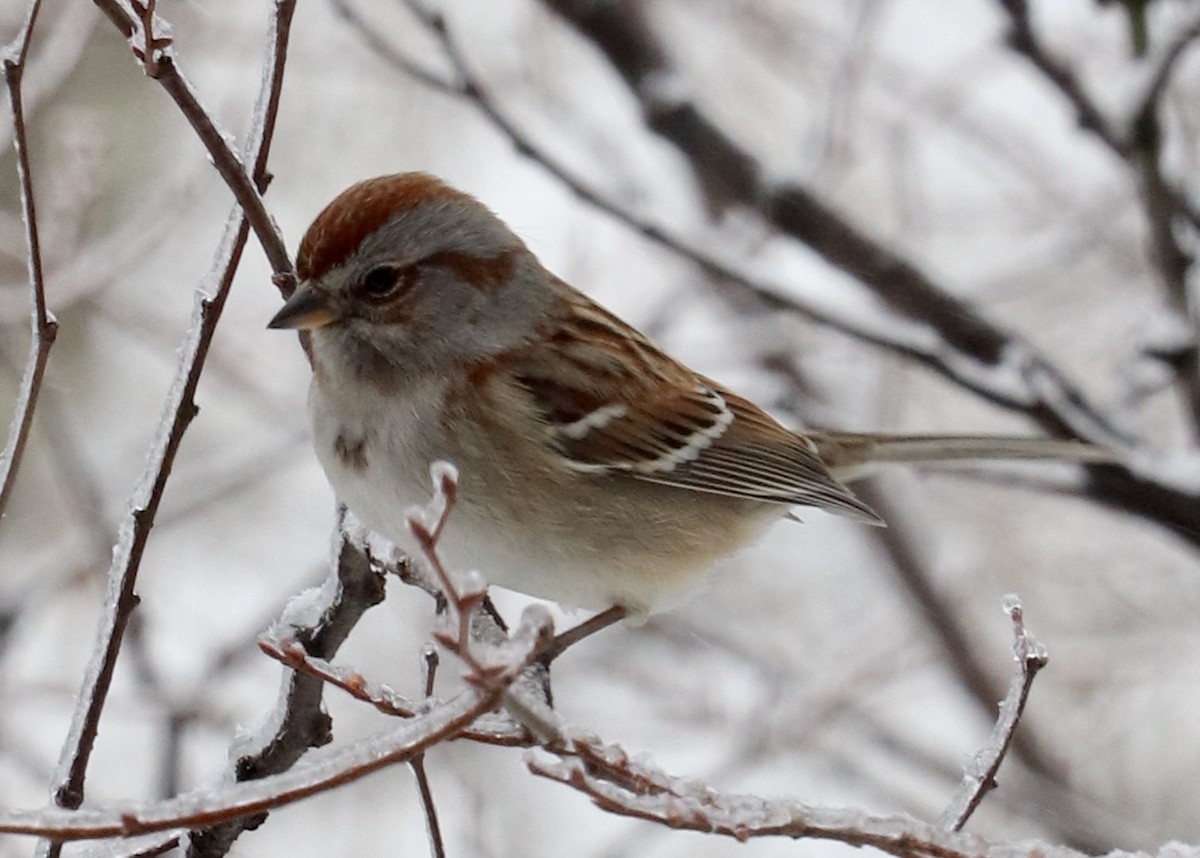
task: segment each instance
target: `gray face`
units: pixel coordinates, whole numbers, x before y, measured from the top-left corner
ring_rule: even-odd
[[[499,219],[471,199],[451,199],[424,203],[392,218],[363,241],[347,260],[310,285],[326,298],[336,318],[329,324],[313,330],[313,346],[319,360],[336,375],[339,370],[392,388],[403,379],[444,371],[450,363],[475,361],[514,347],[527,339],[552,302],[551,279],[524,245]]]

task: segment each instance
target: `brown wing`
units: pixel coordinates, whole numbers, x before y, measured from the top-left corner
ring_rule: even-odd
[[[553,349],[535,348],[514,357],[511,368],[551,427],[554,444],[570,466],[584,472],[617,474],[681,488],[779,504],[812,506],[878,524],[879,518],[831,475],[809,440],[784,428],[762,410],[666,356],[639,333],[581,295],[545,337]]]

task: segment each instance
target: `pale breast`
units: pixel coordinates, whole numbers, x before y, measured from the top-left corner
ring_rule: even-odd
[[[761,514],[749,514],[728,498],[610,476],[582,474],[558,465],[525,402],[506,396],[466,396],[439,382],[407,388],[402,396],[359,389],[353,397],[315,381],[309,399],[316,453],[337,496],[366,525],[411,553],[416,548],[406,526],[408,511],[428,504],[432,491],[429,464],[438,459],[450,461],[460,470],[459,502],[442,540],[442,556],[454,571],[479,570],[489,582],[574,607],[601,609],[617,603],[640,612],[665,603],[696,573],[749,540],[769,520],[783,513],[783,508],[762,504]],[[447,410],[452,414],[453,431],[447,431]]]
[[[429,425],[435,425],[442,394],[439,385],[430,384],[414,390],[403,399],[360,388],[354,396],[347,396],[314,379],[309,398],[309,409],[316,455],[338,499],[371,529],[400,544],[408,543],[407,512],[413,507],[428,504],[432,489],[429,474],[430,461],[439,457],[430,443]]]

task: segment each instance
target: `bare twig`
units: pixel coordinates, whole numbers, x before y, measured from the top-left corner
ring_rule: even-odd
[[[590,797],[600,808],[615,814],[651,821],[670,828],[726,836],[742,841],[765,837],[824,840],[874,848],[903,858],[977,858],[992,853],[992,845],[978,837],[946,830],[911,817],[871,815],[855,809],[818,807],[787,799],[769,800],[753,795],[724,794],[704,784],[674,777],[645,763],[634,762],[624,750],[562,728],[562,745],[547,745],[547,753],[531,754],[526,763],[533,773],[570,786]],[[1005,845],[995,853],[1032,856],[1048,854],[1046,844],[1029,842]],[[1083,853],[1055,846],[1052,853],[1063,858],[1082,858]]]
[[[1005,697],[1000,705],[998,718],[987,743],[965,769],[962,787],[939,818],[937,824],[949,830],[960,831],[987,793],[997,786],[995,777],[1011,743],[1036,675],[1048,662],[1048,655],[1043,645],[1026,630],[1023,620],[1023,612],[1019,598],[1014,595],[1005,596],[1004,607],[1013,624],[1014,640],[1013,651],[1016,668]]]
[[[229,218],[214,266],[197,291],[196,307],[180,354],[180,362],[142,478],[131,499],[129,511],[122,525],[108,576],[108,593],[95,647],[54,778],[56,803],[72,809],[82,803],[85,774],[125,630],[138,598],[134,592],[139,567],[169,475],[185,431],[198,411],[194,398],[210,344],[230,290],[249,232],[249,220],[245,214]],[[265,159],[270,146],[274,111],[282,81],[284,47],[293,4],[282,0],[277,4],[270,59],[271,73],[265,77],[251,134],[249,152],[258,172],[254,181],[265,184]],[[126,10],[118,4],[102,3],[111,16],[125,21]],[[261,196],[254,194],[261,206]]]
[[[433,858],[445,858],[446,854],[438,818],[436,805],[424,763],[424,754],[413,757],[409,764],[414,772],[420,795],[426,822],[427,832],[430,844],[430,851]]]
[[[242,158],[222,134],[212,118],[200,103],[189,83],[179,70],[171,53],[170,39],[156,38],[150,28],[154,19],[151,3],[148,7],[136,4],[142,14],[134,15],[117,0],[93,0],[130,42],[134,54],[142,61],[147,74],[159,82],[172,98],[203,144],[214,165],[232,192],[260,243],[286,297],[294,286],[291,263],[282,238],[262,199],[262,191],[269,178],[265,171],[265,156],[268,146],[256,146],[251,160],[254,165],[253,174],[248,171]],[[275,72],[273,79],[281,80],[295,0],[276,0],[270,44]],[[260,100],[258,118],[263,125],[254,135],[268,141],[273,133],[280,89],[274,86],[264,89],[265,98]]]
[[[1142,97],[1139,107],[1134,116],[1152,111],[1166,89],[1179,62],[1187,53],[1190,48],[1200,40],[1200,18],[1179,31],[1164,52]]]
[[[410,763],[417,783],[426,822],[427,833],[433,858],[445,858],[446,854],[436,804],[424,762],[424,755],[418,755]],[[433,644],[429,643],[422,647],[421,657],[424,691],[424,695],[427,700],[433,696],[439,658],[438,651]]]
[[[26,446],[50,351],[57,333],[58,323],[48,311],[45,296],[43,268],[22,98],[22,79],[35,24],[41,4],[40,0],[31,0],[23,26],[14,41],[3,49],[3,68],[13,117],[12,121],[27,245],[27,262],[31,295],[31,343],[19,394],[4,450],[0,455],[0,518],[4,514]]]
[[[355,670],[332,665],[325,659],[310,654],[300,642],[292,637],[282,639],[269,634],[259,638],[259,647],[263,652],[294,670],[344,691],[355,699],[370,705],[383,714],[396,717],[409,718],[417,717],[425,709],[425,704],[438,702],[431,694],[424,703],[409,699],[387,686],[371,682]],[[510,719],[499,715],[489,715],[477,721],[461,733],[459,737],[482,743],[508,747],[527,747],[534,743],[528,733]]]
[[[548,663],[558,658],[564,651],[590,636],[624,619],[628,614],[627,609],[619,605],[615,605],[602,611],[557,635],[552,642],[542,654],[542,660]]]
[[[1010,23],[1008,42],[1012,49],[1022,55],[1050,81],[1067,100],[1075,111],[1080,126],[1093,133],[1121,158],[1127,160],[1131,153],[1131,141],[1115,129],[1086,91],[1070,67],[1054,57],[1044,47],[1034,31],[1030,20],[1027,0],[997,0],[1008,15]]]
[[[419,717],[399,724],[393,729],[330,752],[286,772],[258,780],[236,783],[217,790],[208,787],[164,801],[140,805],[136,810],[67,810],[53,807],[30,811],[0,811],[0,833],[33,835],[62,841],[127,836],[183,828],[197,829],[255,815],[349,783],[388,766],[407,761],[431,747],[454,736],[497,703],[499,687],[489,694],[472,687]],[[514,653],[523,647],[526,659],[532,658],[543,635],[542,628],[522,626],[514,636]]]

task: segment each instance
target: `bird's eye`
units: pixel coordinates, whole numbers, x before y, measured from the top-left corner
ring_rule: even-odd
[[[373,268],[361,279],[360,290],[364,296],[373,300],[383,300],[389,298],[409,281],[409,269],[386,265]]]

